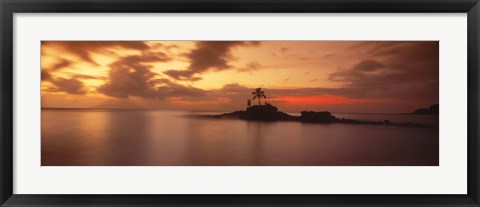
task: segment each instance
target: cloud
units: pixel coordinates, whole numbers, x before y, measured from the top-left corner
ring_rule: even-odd
[[[70,53],[75,55],[84,61],[89,62],[93,64],[97,64],[92,58],[91,54],[95,52],[106,52],[107,48],[112,48],[131,49],[141,51],[149,50],[149,46],[145,42],[139,41],[42,41],[42,47],[54,47]]]
[[[250,62],[248,63],[243,67],[236,70],[239,72],[250,72],[260,70],[261,64],[257,62]]]
[[[54,87],[50,87],[47,91],[52,92],[64,92],[70,94],[78,95],[82,95],[87,93],[87,91],[83,82],[79,81],[75,76],[71,78],[67,79],[68,78],[56,78],[51,75],[47,70],[42,70],[41,73],[41,80],[44,81],[48,81],[52,83]]]
[[[249,93],[251,89],[247,87],[237,83],[232,83],[230,84],[226,84],[219,90],[224,93],[226,93],[225,92],[230,94],[233,93],[246,93],[251,94]]]
[[[184,80],[193,82],[197,81],[202,80],[202,78],[196,76],[194,77],[191,71],[187,70],[168,70],[163,73],[177,80]]]
[[[389,57],[393,58],[402,59],[408,57],[407,59],[414,60],[419,58],[422,59],[426,57],[433,58],[438,57],[438,41],[363,41],[355,44],[348,48],[346,52],[351,52],[359,54],[363,54],[372,57]],[[418,53],[420,56],[415,55]]]
[[[141,55],[134,55],[123,57],[122,56],[121,61],[117,61],[117,62],[113,64],[119,64],[126,65],[132,67],[140,66],[143,63],[165,62],[167,62],[171,60],[165,53],[159,52],[143,52],[143,54]]]
[[[120,98],[127,98],[131,96],[136,97],[155,99],[163,99],[167,97],[180,96],[202,96],[205,91],[193,87],[185,86],[174,83],[167,79],[163,78],[158,78],[158,75],[150,70],[151,66],[148,63],[160,61],[167,61],[166,56],[156,53],[158,54],[146,54],[139,56],[130,56],[124,57],[110,65],[109,79],[106,83],[98,88],[99,92],[108,96]]]
[[[364,41],[355,44],[348,48],[347,47],[347,52],[352,52],[377,56],[392,55],[397,54],[395,53],[401,52],[403,47],[408,47],[410,43],[414,43],[416,42],[400,41]]]
[[[69,59],[58,58],[56,63],[42,69],[42,81],[51,81],[44,87],[53,86],[46,91],[83,94],[87,91],[83,81],[87,84],[92,83],[87,79],[100,79],[106,81],[96,91],[107,96],[120,98],[139,97],[142,101],[160,103],[159,106],[171,100],[184,104],[190,102],[227,104],[227,99],[230,108],[243,108],[253,89],[260,86],[246,86],[235,83],[225,85],[218,89],[203,90],[189,85],[182,81],[194,82],[201,79],[201,75],[208,72],[228,70],[240,72],[256,71],[270,66],[268,62],[248,62],[244,65],[239,65],[235,58],[235,48],[258,45],[258,42],[236,42],[208,41],[204,42],[196,42],[196,47],[186,52],[186,48],[174,49],[180,46],[170,46],[172,51],[168,51],[166,45],[136,42],[43,42],[49,46],[61,48],[55,51],[71,53],[85,61],[93,61],[94,53],[112,53],[124,48],[126,53],[113,54],[119,58],[108,66],[109,72],[107,77],[98,77],[66,71],[55,71],[72,65],[71,59],[78,62],[78,58],[72,58],[72,54],[67,54]],[[270,97],[322,97],[343,97],[349,100],[373,100],[386,99],[412,101],[438,100],[438,42],[393,42],[362,42],[350,47],[346,51],[330,50],[326,53],[318,53],[320,59],[333,58],[325,61],[329,64],[319,64],[319,70],[325,68],[321,76],[329,73],[329,81],[316,77],[308,77],[310,68],[306,67],[298,74],[304,74],[306,84],[299,84],[298,88],[284,89],[286,88],[265,89]],[[154,67],[159,62],[171,61],[171,57],[181,61],[188,61],[185,68],[170,68],[166,71],[157,73]],[[297,58],[293,55],[288,55],[290,51],[276,47],[276,55]],[[293,84],[294,77],[273,77],[280,84],[290,80]],[[316,87],[308,88],[300,86],[317,84],[326,84],[335,88]],[[338,71],[327,71],[335,65],[336,61],[341,61]],[[58,74],[68,78],[54,78]],[[170,102],[172,108],[175,108],[174,102]],[[119,57],[126,54],[138,54]],[[281,87],[273,85],[267,84],[273,87]]]
[[[58,63],[55,64],[51,67],[47,69],[50,70],[59,70],[69,66],[73,64],[73,62],[69,60],[63,59]]]
[[[428,42],[387,42],[383,44],[376,42],[361,43],[364,47],[362,53],[370,58],[359,62],[350,68],[338,71],[330,74],[329,80],[343,84],[342,89],[351,97],[374,98],[381,97],[397,99],[425,99],[438,100],[439,88],[438,84],[439,80],[439,59],[438,42],[434,41]]]
[[[50,80],[52,77],[48,71],[46,70],[41,70],[41,80],[44,81]]]
[[[362,72],[372,72],[380,68],[383,68],[384,66],[384,65],[374,60],[363,60],[354,66],[353,70],[359,71]]]
[[[82,95],[87,93],[87,91],[84,87],[84,83],[74,78],[67,79],[65,78],[57,78],[49,81],[56,87],[49,90],[52,92],[58,92],[62,91],[67,93],[69,94]]]
[[[145,64],[142,62],[138,62],[141,59],[138,57],[129,56],[115,62],[110,65],[109,80],[103,85],[98,88],[98,91],[108,96],[111,96],[119,98],[127,98],[130,96],[134,96],[148,98],[155,98],[156,96],[155,84],[151,81],[155,78],[155,74],[149,70],[150,66]],[[134,60],[137,60],[137,62],[131,62]],[[147,57],[147,61],[149,60]]]
[[[336,81],[351,81],[352,79],[356,79],[365,78],[365,76],[367,76],[372,72],[378,71],[385,66],[377,61],[368,59],[369,60],[364,60],[354,65],[351,69],[347,70],[340,71],[330,74],[329,79],[329,80]]]
[[[50,67],[46,68],[42,68],[41,73],[41,80],[44,81],[49,81],[53,79],[53,78],[50,72],[53,71],[59,70],[69,66],[73,64],[74,63],[70,61],[65,59],[62,59],[61,61],[55,64],[54,64]]]
[[[229,69],[232,67],[230,63],[234,58],[230,51],[235,47],[240,46],[255,46],[259,44],[259,42],[240,41],[201,41],[196,43],[196,48],[185,55],[190,61],[189,67],[184,70],[170,70],[163,73],[175,79],[180,80],[189,80],[196,75],[203,73],[209,70],[214,70],[219,71]]]

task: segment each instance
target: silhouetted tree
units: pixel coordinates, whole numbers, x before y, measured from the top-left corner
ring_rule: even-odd
[[[253,97],[252,100],[255,100],[257,97],[258,101],[260,107],[261,105],[260,99],[263,98],[261,97],[266,98],[265,93],[266,92],[262,91],[262,88],[256,88],[252,93]]]

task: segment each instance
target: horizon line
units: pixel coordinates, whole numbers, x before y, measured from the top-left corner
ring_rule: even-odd
[[[144,108],[107,108],[87,107],[83,108],[75,107],[41,107],[41,109],[72,109],[89,110],[87,109],[96,110],[141,110],[150,111],[161,110],[165,111],[169,110],[174,111],[187,111],[206,112],[224,112],[228,113],[228,111],[224,111],[206,110],[194,110],[174,109],[164,109]],[[386,113],[366,112],[337,112],[327,111],[333,114],[407,114],[405,115],[411,114],[415,114],[412,112],[406,112]],[[299,112],[284,112],[287,113],[300,113],[303,111],[313,111],[315,110],[303,110]],[[321,111],[314,111],[316,112],[320,112]],[[325,111],[327,110],[322,110]]]

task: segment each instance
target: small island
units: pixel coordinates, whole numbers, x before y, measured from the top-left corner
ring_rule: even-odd
[[[278,110],[278,108],[268,103],[262,105],[259,98],[266,98],[264,91],[260,88],[256,88],[254,92],[252,92],[253,98],[252,100],[258,99],[258,105],[251,105],[251,100],[247,99],[247,109],[233,112],[216,115],[207,115],[207,117],[215,118],[228,119],[254,120],[257,121],[293,121],[305,123],[334,124],[332,123],[354,124],[377,125],[399,126],[404,127],[433,128],[434,126],[413,123],[409,122],[401,123],[393,123],[388,120],[380,121],[367,121],[339,118],[336,117],[327,111],[316,112],[314,111],[302,111],[300,116],[293,116]]]
[[[438,115],[439,113],[439,104],[434,104],[436,105],[433,105],[427,108],[422,108],[416,109],[413,113],[413,114],[426,115]]]

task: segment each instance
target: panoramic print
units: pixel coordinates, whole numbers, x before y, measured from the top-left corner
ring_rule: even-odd
[[[41,41],[41,166],[439,166],[439,41]]]

